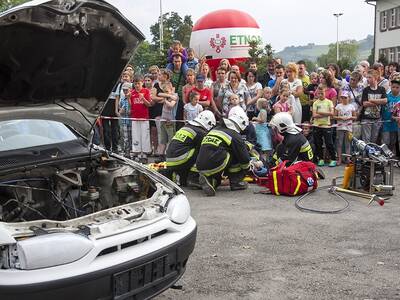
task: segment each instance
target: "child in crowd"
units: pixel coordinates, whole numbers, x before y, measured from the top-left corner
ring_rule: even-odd
[[[308,95],[309,96],[310,104],[311,106],[312,104],[314,99],[314,95],[316,90],[318,86],[319,77],[318,73],[314,72],[313,71],[310,75],[310,83],[305,90],[304,93]]]
[[[150,137],[149,116],[149,108],[152,104],[149,90],[143,87],[143,82],[144,80],[142,76],[137,75],[134,79],[134,89],[132,90],[130,99],[131,105],[131,117],[137,119],[144,119],[142,120],[136,120],[132,121],[132,148],[134,153],[135,159],[143,163],[147,163],[147,155],[151,153]]]
[[[162,92],[157,95],[164,98],[164,102],[162,110],[160,132],[160,145],[162,149],[162,153],[164,153],[166,148],[168,144],[172,139],[175,134],[175,119],[176,105],[178,101],[178,94],[174,92],[174,89],[171,82],[166,82],[161,85]]]
[[[314,135],[314,139],[316,147],[316,156],[318,160],[318,166],[324,166],[323,141],[327,149],[330,157],[329,167],[335,167],[337,163],[336,160],[336,155],[333,143],[332,136],[332,128],[330,127],[331,123],[330,117],[334,115],[334,109],[333,102],[325,97],[326,87],[325,85],[320,84],[317,89],[315,94],[316,98],[313,104],[313,115]]]
[[[268,162],[270,153],[272,150],[272,145],[271,134],[267,123],[268,107],[268,100],[264,98],[259,98],[256,103],[257,109],[259,112],[257,117],[253,117],[252,121],[256,122],[255,129],[256,130],[257,142],[261,148],[261,156],[262,160]]]
[[[367,143],[371,142],[373,143],[377,143],[379,132],[382,125],[381,120],[382,107],[387,103],[386,91],[384,87],[378,86],[378,82],[379,74],[376,70],[369,70],[367,74],[367,79],[368,85],[363,91],[361,101],[362,99],[362,103],[363,109],[361,112],[361,121],[366,123],[362,125],[362,140]]]
[[[198,66],[199,62],[197,58],[195,56],[195,52],[193,48],[188,48],[187,51],[187,64],[188,68],[195,70],[198,70]]]
[[[233,107],[240,106],[240,100],[239,96],[235,94],[231,94],[229,97],[229,105],[228,110],[226,116],[227,118],[229,114],[229,112]]]
[[[271,120],[274,113],[272,109],[272,107],[274,103],[272,103],[272,89],[269,87],[265,87],[263,90],[263,98],[265,98],[268,102],[267,113],[268,111],[267,120],[268,121],[270,121]]]
[[[387,95],[387,103],[383,109],[383,120],[386,121],[383,125],[382,142],[386,144],[394,154],[396,149],[396,142],[399,135],[399,127],[400,117],[399,113],[400,103],[400,76],[393,78],[390,82],[390,91]]]
[[[290,98],[290,94],[289,90],[285,89],[283,89],[282,91],[281,89],[278,99],[278,101],[273,105],[273,109],[275,114],[281,112],[289,112],[291,115],[293,112],[292,107],[288,102],[289,96]]]
[[[342,91],[340,98],[340,102],[335,108],[335,117],[334,117],[337,121],[336,139],[337,147],[337,157],[338,155],[337,165],[340,165],[342,161],[342,148],[344,143],[345,150],[345,154],[350,154],[350,144],[349,135],[352,131],[352,121],[356,119],[356,110],[354,106],[349,103],[350,99],[350,94],[346,91]],[[346,159],[346,163],[349,161]]]
[[[167,69],[168,69],[172,71],[174,67],[173,64],[173,57],[177,54],[181,56],[182,60],[182,68],[183,74],[186,74],[188,67],[187,62],[188,58],[188,54],[186,49],[184,48],[179,40],[173,40],[172,44],[167,53],[167,62],[168,60]]]
[[[123,94],[121,97],[119,102],[119,106],[118,115],[123,118],[130,118],[131,112],[130,97],[131,95],[132,83],[126,82],[122,84],[122,88]],[[120,126],[122,129],[122,150],[125,154],[126,157],[130,158],[130,152],[132,148],[132,125],[131,120],[125,119],[120,119]]]
[[[203,107],[198,102],[200,99],[200,94],[196,92],[190,92],[189,97],[190,103],[188,103],[184,105],[184,120],[187,121],[191,121],[195,119],[203,110]]]

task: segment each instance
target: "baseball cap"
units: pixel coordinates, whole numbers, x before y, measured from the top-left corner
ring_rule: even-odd
[[[121,88],[124,90],[131,89],[132,88],[132,84],[128,82],[125,82],[123,83]]]
[[[199,74],[196,76],[196,80],[199,81],[205,81],[205,76],[203,74]]]
[[[350,97],[350,93],[347,91],[342,91],[341,95],[340,96],[340,97],[349,98]]]

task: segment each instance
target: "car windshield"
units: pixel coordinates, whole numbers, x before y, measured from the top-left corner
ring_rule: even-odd
[[[67,127],[63,124],[55,121],[43,120],[13,120],[9,121],[0,121],[0,151],[6,151],[26,148],[44,145],[53,144],[76,140],[77,136]]]

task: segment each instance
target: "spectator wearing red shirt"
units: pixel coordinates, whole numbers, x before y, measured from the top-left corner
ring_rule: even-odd
[[[151,106],[151,99],[149,90],[143,87],[143,76],[135,76],[134,81],[134,89],[132,90],[130,99],[131,105],[131,117],[135,119],[145,119],[143,120],[136,120],[132,121],[132,148],[136,159],[144,163],[147,163],[147,155],[151,153],[150,135],[149,116],[149,106]]]

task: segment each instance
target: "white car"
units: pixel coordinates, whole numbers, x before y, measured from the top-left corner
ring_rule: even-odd
[[[183,191],[171,181],[142,165],[107,151],[90,143],[94,123],[112,88],[140,41],[144,39],[144,35],[115,8],[102,0],[54,0],[50,1],[33,1],[0,14],[0,299],[41,299],[148,299],[170,287],[183,275],[188,259],[194,248],[196,239],[196,224],[190,215],[190,205]]]

